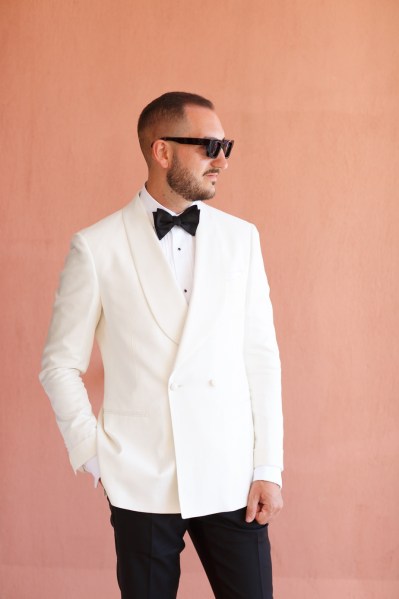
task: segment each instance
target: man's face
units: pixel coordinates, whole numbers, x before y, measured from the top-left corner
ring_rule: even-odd
[[[173,142],[173,156],[172,163],[167,172],[167,182],[173,191],[188,201],[207,200],[213,198],[216,192],[216,185],[219,174],[228,166],[222,148],[216,158],[209,158],[206,154],[206,146],[184,145]],[[187,106],[185,110],[186,114],[186,119],[183,132],[179,131],[179,136],[184,137],[209,138],[224,139],[224,131],[216,114],[213,110],[196,106]]]

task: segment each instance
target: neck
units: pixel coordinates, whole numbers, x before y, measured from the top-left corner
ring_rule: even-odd
[[[181,196],[176,193],[168,186],[161,185],[157,185],[149,179],[146,184],[146,188],[149,194],[160,204],[166,208],[176,213],[182,212],[187,208],[192,205],[192,202],[185,199]]]

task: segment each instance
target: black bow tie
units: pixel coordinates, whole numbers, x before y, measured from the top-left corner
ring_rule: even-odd
[[[157,211],[153,213],[155,229],[159,239],[161,239],[176,225],[181,227],[190,234],[194,236],[199,223],[200,215],[200,211],[196,205],[188,207],[182,214],[175,216],[162,209],[157,209]]]

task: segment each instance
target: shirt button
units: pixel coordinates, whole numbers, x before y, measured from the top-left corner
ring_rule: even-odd
[[[178,384],[174,382],[172,382],[169,387],[171,391],[174,391],[178,389]]]
[[[209,385],[213,387],[217,386],[216,385],[216,381],[214,379],[210,379],[209,381]]]

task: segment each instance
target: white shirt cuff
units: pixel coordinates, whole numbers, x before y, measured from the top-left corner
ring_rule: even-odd
[[[271,482],[276,484],[282,487],[282,476],[281,471],[278,467],[272,466],[259,466],[254,469],[253,481],[261,480]]]
[[[83,470],[86,472],[90,473],[93,477],[94,481],[94,487],[96,488],[101,477],[99,464],[97,456],[94,456],[88,460],[83,466]]]

